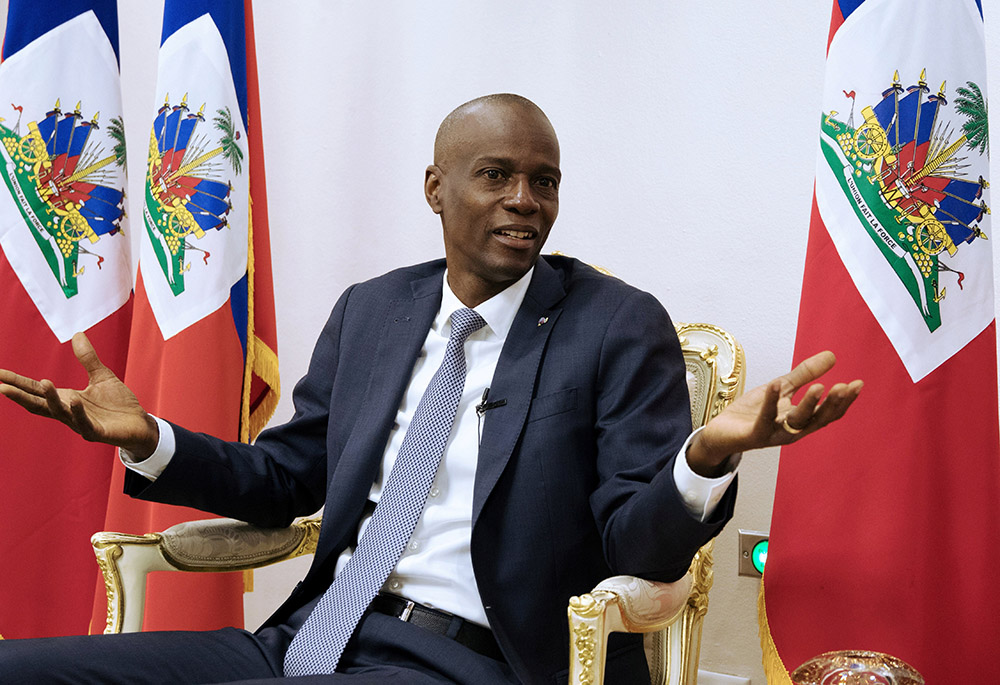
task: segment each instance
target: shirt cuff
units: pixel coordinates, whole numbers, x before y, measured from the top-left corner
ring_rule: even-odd
[[[125,467],[153,481],[160,475],[169,463],[175,451],[176,444],[173,430],[169,423],[153,415],[158,426],[159,436],[156,448],[152,454],[144,460],[136,461],[131,453],[119,447],[119,456]]]
[[[719,502],[725,494],[730,484],[735,478],[742,455],[738,454],[729,457],[727,465],[731,470],[720,478],[707,478],[699,475],[691,469],[686,457],[689,446],[693,438],[703,428],[698,428],[688,437],[675,460],[673,473],[675,484],[687,510],[702,522],[710,518]]]

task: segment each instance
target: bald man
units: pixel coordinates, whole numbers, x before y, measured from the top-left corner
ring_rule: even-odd
[[[382,682],[389,677],[415,683],[565,683],[568,646],[565,612],[569,596],[587,591],[606,576],[623,573],[666,582],[683,576],[696,550],[718,532],[733,512],[735,454],[802,438],[843,415],[860,390],[860,382],[835,385],[821,402],[823,388],[815,383],[794,406],[790,397],[833,367],[832,354],[816,355],[785,376],[752,391],[692,437],[683,361],[671,321],[655,298],[569,258],[538,256],[558,214],[559,144],[549,120],[536,105],[517,95],[480,97],[455,109],[442,123],[424,182],[426,201],[442,220],[445,260],[404,268],[350,288],[338,301],[317,343],[307,375],[295,386],[295,415],[287,424],[265,431],[253,446],[227,443],[147,415],[131,393],[102,365],[82,333],[72,343],[91,383],[79,392],[0,370],[0,392],[31,411],[61,420],[88,439],[118,445],[130,470],[124,487],[131,496],[199,508],[265,526],[282,526],[326,506],[317,553],[305,580],[257,633],[231,629],[206,633],[156,633],[0,643],[0,672],[20,682],[57,682],[55,672],[72,675],[70,682],[254,682],[294,675],[301,682]],[[615,635],[608,654],[608,683],[649,681],[639,636]],[[444,386],[454,401],[430,466],[417,468],[436,429]],[[372,582],[367,563],[384,556],[386,571]],[[361,588],[376,582],[373,601]],[[359,617],[340,626],[357,605]],[[407,510],[416,522],[397,522]]]

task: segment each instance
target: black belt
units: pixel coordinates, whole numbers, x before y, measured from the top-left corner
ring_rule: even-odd
[[[392,594],[381,593],[374,597],[369,610],[391,616],[441,635],[448,637],[480,654],[499,661],[506,661],[494,637],[489,629],[470,622],[458,616],[421,605]],[[452,626],[458,621],[457,632]]]

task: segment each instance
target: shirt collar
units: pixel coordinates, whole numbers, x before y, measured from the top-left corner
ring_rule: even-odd
[[[505,340],[525,296],[534,270],[533,266],[519,280],[496,295],[473,308],[486,322],[487,328],[501,340]],[[448,324],[447,332],[450,332],[450,317],[452,312],[466,307],[453,292],[448,283],[446,270],[443,277],[443,289],[441,306],[432,325],[432,329],[443,335],[447,335],[444,325]]]

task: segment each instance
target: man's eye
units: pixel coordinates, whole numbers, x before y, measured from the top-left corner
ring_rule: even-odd
[[[492,180],[499,180],[503,178],[503,174],[499,170],[495,169],[489,169],[484,172],[486,178]]]
[[[557,181],[553,178],[547,177],[543,177],[538,180],[538,184],[546,188],[556,189],[558,185]]]

